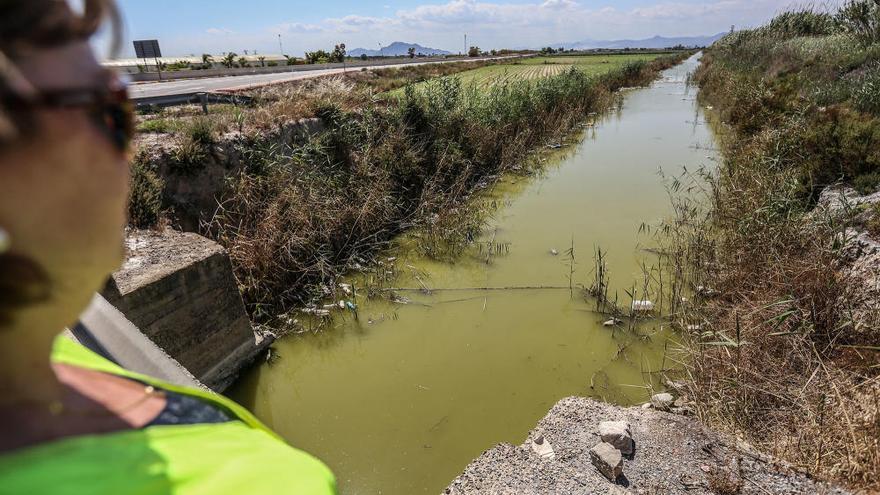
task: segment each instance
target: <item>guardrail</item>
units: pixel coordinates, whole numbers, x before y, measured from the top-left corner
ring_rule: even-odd
[[[480,57],[473,58],[465,57],[442,58],[438,57],[428,57],[424,58],[376,60],[364,61],[354,61],[343,63],[307,64],[288,66],[266,67],[232,68],[223,68],[192,70],[162,71],[162,81],[230,76],[269,74],[345,68],[359,69],[365,67],[379,67],[387,65],[403,65],[423,63],[455,62],[484,60],[488,58]],[[146,72],[127,75],[132,82],[156,82],[160,81],[158,72]]]
[[[240,94],[224,93],[217,93],[196,92],[190,93],[162,96],[131,98],[137,108],[156,107],[164,107],[189,104],[201,104],[204,113],[208,114],[208,105],[212,103],[231,103],[237,105],[247,105],[252,102],[252,98]]]

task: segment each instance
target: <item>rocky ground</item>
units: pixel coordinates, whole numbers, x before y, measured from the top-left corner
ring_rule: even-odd
[[[693,417],[642,407],[625,408],[578,397],[571,397],[562,400],[541,420],[522,445],[501,444],[485,452],[470,465],[443,493],[451,495],[478,494],[680,494],[843,494],[847,491],[811,479],[788,466],[767,457],[744,445],[709,430]],[[602,442],[599,433],[600,422],[621,421],[627,423],[635,446],[634,454],[622,458],[622,473],[613,483],[594,466],[590,450]]]

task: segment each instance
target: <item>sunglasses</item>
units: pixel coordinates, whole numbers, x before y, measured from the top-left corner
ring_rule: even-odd
[[[118,150],[123,152],[127,150],[134,135],[134,107],[128,96],[127,88],[121,84],[98,90],[92,89],[48,91],[32,97],[24,98],[14,96],[2,98],[4,105],[13,110],[24,110],[36,108],[49,108],[54,109],[77,108],[86,110],[91,120],[100,131],[105,134]]]

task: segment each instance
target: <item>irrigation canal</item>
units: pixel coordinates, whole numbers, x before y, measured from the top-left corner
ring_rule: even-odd
[[[408,304],[358,297],[358,318],[340,310],[323,333],[289,337],[276,344],[278,361],[256,368],[233,389],[233,395],[291,443],[323,459],[335,471],[343,494],[437,494],[475,457],[498,442],[518,443],[555,402],[569,395],[587,395],[623,404],[638,404],[649,396],[647,385],[658,385],[656,370],[669,365],[664,351],[672,334],[660,321],[640,326],[636,331],[612,331],[601,324],[608,318],[593,311],[596,304],[568,290],[570,274],[575,284],[591,283],[596,246],[606,251],[612,290],[629,304],[624,290],[642,281],[642,264],[653,264],[657,258],[644,250],[651,238],[638,232],[642,223],[655,224],[670,213],[670,201],[659,169],[671,174],[713,163],[713,137],[686,77],[699,65],[696,57],[666,72],[652,87],[628,91],[619,110],[598,120],[537,178],[507,177],[483,196],[500,205],[479,243],[453,263],[437,263],[420,255],[411,236],[405,237],[387,255],[392,286],[442,288],[427,295],[418,291],[400,292]],[[563,287],[554,289],[472,291],[475,287],[537,287]],[[489,254],[488,243],[503,247],[495,255]],[[574,263],[568,251],[574,246]]]

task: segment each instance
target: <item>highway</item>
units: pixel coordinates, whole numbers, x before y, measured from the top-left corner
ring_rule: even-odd
[[[184,79],[161,82],[133,83],[129,88],[130,97],[135,100],[141,99],[191,94],[203,92],[217,92],[244,89],[335,74],[342,74],[344,70],[349,71],[360,71],[362,67],[323,69],[317,66],[313,69],[290,72],[263,74],[248,74],[195,79]],[[475,59],[455,59],[447,61],[442,61],[407,63],[392,63],[367,67],[367,70],[422,65],[439,63],[468,62],[483,60],[496,60],[512,58],[516,58],[520,56],[507,56],[503,57],[491,57]]]

